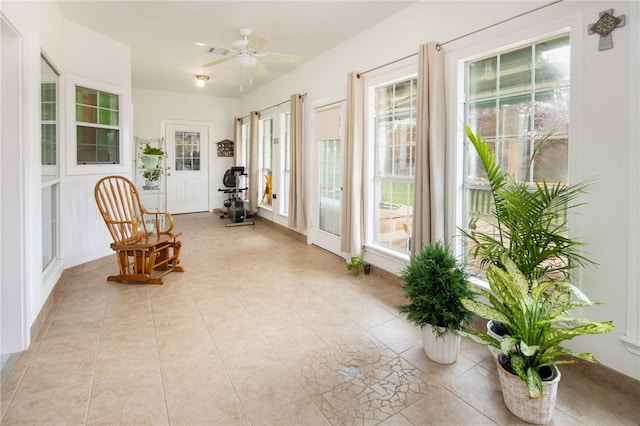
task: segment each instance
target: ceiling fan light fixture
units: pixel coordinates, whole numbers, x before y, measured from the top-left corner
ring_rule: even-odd
[[[196,81],[196,85],[199,87],[204,87],[206,82],[209,81],[210,77],[205,75],[196,75],[195,77]]]
[[[241,55],[236,57],[236,61],[240,66],[247,67],[252,67],[257,63],[257,59],[253,56],[249,55]]]

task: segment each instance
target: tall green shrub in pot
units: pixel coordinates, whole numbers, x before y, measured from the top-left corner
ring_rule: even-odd
[[[461,299],[472,299],[474,295],[467,282],[467,275],[463,267],[447,245],[441,242],[436,242],[429,245],[425,245],[419,253],[412,257],[406,267],[401,271],[400,276],[405,297],[409,299],[409,303],[398,307],[399,311],[407,315],[407,319],[422,329],[425,354],[434,361],[446,364],[454,362],[459,346],[459,336],[453,332],[461,329],[463,322],[471,320],[474,315],[462,305]],[[451,339],[452,348],[444,350],[448,355],[439,354],[439,349],[432,351],[433,347],[444,344],[445,338]],[[436,336],[435,341],[429,339],[431,335]]]

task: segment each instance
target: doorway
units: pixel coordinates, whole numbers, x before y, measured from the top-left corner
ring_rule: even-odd
[[[203,123],[191,124],[172,122],[166,122],[164,128],[165,137],[168,157],[166,174],[167,190],[167,211],[173,214],[208,211],[209,204],[209,126]]]
[[[340,240],[343,164],[342,121],[344,106],[344,102],[314,109],[314,149],[317,153],[316,157],[317,161],[317,196],[314,216],[317,225],[310,230],[312,243],[340,256]]]

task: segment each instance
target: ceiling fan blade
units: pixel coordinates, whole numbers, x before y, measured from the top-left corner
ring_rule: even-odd
[[[258,35],[255,35],[250,38],[248,43],[246,46],[247,49],[251,49],[255,52],[262,50],[270,41],[267,39],[263,37]]]
[[[270,52],[263,52],[264,59],[268,61],[284,63],[294,65],[300,64],[304,58],[298,56],[286,54]]]
[[[264,65],[259,62],[257,62],[252,69],[252,74],[254,74],[256,76],[261,76],[266,74],[268,72],[267,71],[264,66]]]
[[[235,57],[232,56],[228,56],[230,57],[221,58],[203,65],[201,66],[204,67],[209,67],[223,63],[231,60]]]

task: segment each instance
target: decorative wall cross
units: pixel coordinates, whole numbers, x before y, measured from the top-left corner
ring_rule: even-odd
[[[611,33],[614,29],[625,25],[625,15],[621,15],[617,17],[613,15],[613,8],[599,12],[599,21],[588,25],[588,34],[591,35],[595,33],[600,35],[598,50],[604,50],[611,49],[613,45]]]

